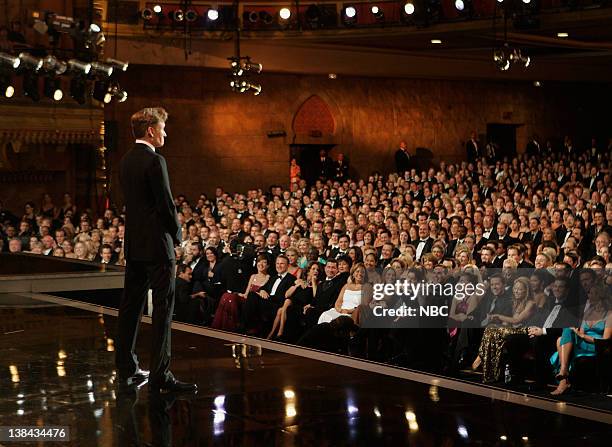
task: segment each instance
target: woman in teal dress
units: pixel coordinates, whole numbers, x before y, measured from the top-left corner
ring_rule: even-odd
[[[556,378],[559,383],[556,389],[550,394],[555,395],[561,395],[570,388],[569,375],[575,358],[595,356],[595,339],[609,339],[612,335],[612,314],[609,297],[610,289],[605,286],[597,286],[588,291],[588,299],[582,323],[580,328],[565,328],[557,341],[557,352],[552,355],[551,360],[554,369],[557,373]]]

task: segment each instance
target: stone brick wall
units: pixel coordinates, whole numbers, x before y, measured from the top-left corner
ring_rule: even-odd
[[[430,148],[436,160],[456,161],[464,158],[464,142],[473,129],[484,136],[488,122],[517,125],[517,145],[520,152],[532,133],[537,132],[541,137],[574,135],[577,143],[605,125],[605,104],[610,104],[610,86],[559,84],[548,84],[538,89],[530,83],[363,78],[315,76],[264,73],[256,78],[264,86],[261,96],[231,93],[226,72],[189,68],[142,66],[131,66],[121,84],[129,93],[128,102],[107,107],[106,118],[118,120],[119,127],[119,147],[112,157],[115,175],[115,199],[120,201],[116,176],[119,159],[131,146],[129,116],[144,106],[161,105],[169,111],[168,140],[162,152],[167,157],[174,194],[184,193],[192,197],[201,192],[211,193],[218,184],[231,191],[243,191],[255,187],[265,188],[274,183],[286,185],[289,179],[290,144],[333,144],[332,156],[340,150],[347,156],[355,173],[363,177],[374,170],[386,172],[393,168],[393,155],[399,141],[405,138],[412,153],[418,147]],[[314,95],[325,103],[333,119],[333,134],[317,136],[294,133],[294,120],[301,106]],[[268,138],[267,132],[286,131],[286,137]]]

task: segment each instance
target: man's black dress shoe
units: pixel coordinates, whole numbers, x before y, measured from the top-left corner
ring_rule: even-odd
[[[126,377],[119,377],[118,382],[120,386],[126,386],[139,385],[139,387],[147,381],[149,376],[149,371],[140,369],[138,369],[132,376]]]
[[[157,384],[149,383],[149,388],[151,392],[163,394],[174,393],[191,393],[196,394],[198,390],[197,384],[182,382],[174,379],[161,384]]]

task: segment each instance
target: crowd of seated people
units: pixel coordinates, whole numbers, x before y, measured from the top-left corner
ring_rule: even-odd
[[[274,185],[269,191],[255,190],[231,195],[219,187],[212,198],[204,194],[192,201],[180,194],[175,201],[184,241],[175,248],[177,264],[175,317],[183,321],[382,361],[453,374],[466,365],[483,370],[484,382],[502,381],[508,364],[515,379],[533,375],[541,385],[549,383],[555,370],[558,395],[571,387],[571,371],[574,359],[594,355],[594,339],[610,339],[612,328],[610,313],[612,210],[609,152],[572,149],[526,153],[511,159],[497,160],[477,157],[472,163],[441,164],[422,173],[414,169],[385,176],[376,173],[364,179],[320,178],[309,188],[303,180],[293,182],[288,190]],[[45,196],[38,211],[28,202],[20,220],[1,207],[3,251],[21,251],[122,265],[123,213],[108,209],[101,218],[78,212],[67,194],[60,208]],[[377,284],[400,281],[484,285],[485,293],[461,297],[423,296],[409,303],[402,296],[386,296],[381,302],[373,299],[372,289]],[[376,327],[374,308],[381,305],[388,309],[430,302],[448,305],[451,315],[441,323],[410,321],[400,317],[388,320],[385,327]],[[528,351],[533,354],[533,369],[524,366]]]
[[[40,255],[67,258],[103,264],[125,265],[122,248],[125,228],[124,217],[115,214],[114,210],[106,209],[102,217],[94,219],[90,210],[79,213],[70,195],[65,193],[61,207],[55,206],[49,194],[44,194],[39,208],[32,202],[27,202],[24,207],[24,213],[20,219],[9,210],[5,209],[0,200],[0,252],[18,253],[22,252]]]

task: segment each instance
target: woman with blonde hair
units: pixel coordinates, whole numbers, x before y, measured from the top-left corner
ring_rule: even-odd
[[[80,241],[75,244],[74,248],[74,252],[76,259],[80,260],[89,261],[89,250],[87,244],[84,242]]]
[[[489,322],[499,326],[488,326],[485,330],[480,346],[478,356],[472,365],[473,369],[477,369],[481,364],[483,371],[483,383],[495,382],[500,380],[502,372],[502,356],[508,336],[516,334],[527,334],[527,328],[524,324],[531,316],[535,310],[535,304],[533,300],[529,280],[527,277],[519,277],[514,282],[512,290],[512,316],[493,314],[489,315]]]
[[[297,265],[298,259],[298,250],[292,247],[291,247],[286,250],[285,254],[287,257],[289,262],[288,269],[288,273],[294,276],[298,279],[300,278],[302,273],[302,269]]]
[[[473,259],[471,255],[470,250],[466,246],[462,245],[457,248],[455,254],[455,258],[457,262],[457,268],[462,269],[473,264]]]
[[[298,256],[297,265],[302,269],[307,267],[308,263],[308,257],[312,246],[308,238],[301,238],[297,243]]]
[[[366,270],[363,263],[356,263],[350,270],[349,278],[347,283],[340,292],[336,301],[334,308],[322,313],[318,321],[319,324],[332,321],[339,317],[346,316],[351,317],[356,324],[359,324],[359,313],[357,310],[362,301],[362,290],[366,275]]]

